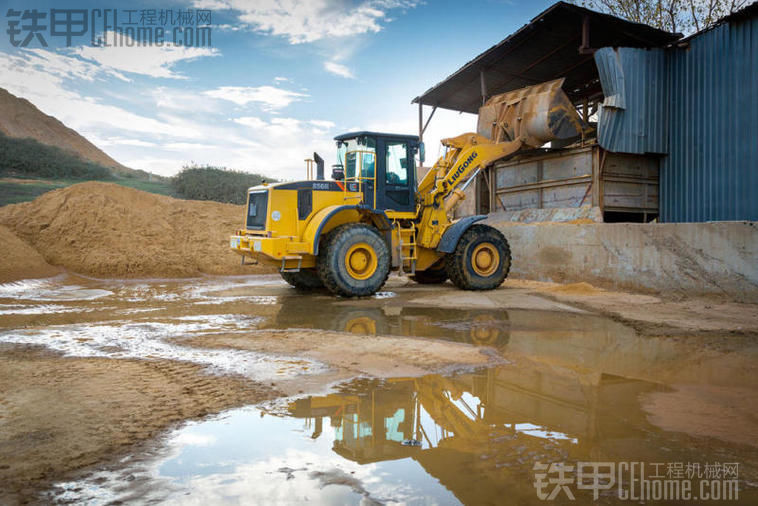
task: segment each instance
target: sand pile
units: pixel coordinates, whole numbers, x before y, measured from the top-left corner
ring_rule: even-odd
[[[578,283],[568,284],[545,288],[544,291],[549,292],[568,295],[597,295],[605,293],[602,289],[597,288],[590,284],[585,282],[580,282]]]
[[[272,271],[260,267],[240,266],[240,257],[228,249],[228,237],[243,224],[244,207],[213,202],[185,201],[140,191],[108,183],[88,182],[49,192],[30,202],[0,207],[0,225],[5,225],[37,250],[48,263],[65,267],[73,271],[98,277],[184,277],[201,274],[248,274]]]
[[[10,230],[4,226],[0,226],[0,256],[2,260],[0,264],[0,283],[3,283],[20,279],[49,277],[56,274],[61,270],[48,264],[45,260],[36,250],[19,238]]]

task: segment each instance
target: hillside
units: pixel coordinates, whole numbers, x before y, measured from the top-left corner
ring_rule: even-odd
[[[33,248],[51,265],[64,267],[72,271],[98,277],[186,277],[202,274],[248,274],[273,271],[265,267],[240,266],[240,257],[229,250],[228,239],[243,223],[244,207],[238,205],[182,200],[140,191],[110,183],[87,182],[48,192],[33,201],[0,207],[0,223]]]
[[[147,173],[126,167],[116,161],[74,130],[66,126],[59,120],[40,111],[37,107],[27,100],[16,96],[0,87],[0,132],[9,137],[20,138],[32,138],[44,144],[55,146],[96,164],[102,165],[111,169],[117,174],[129,176],[146,177]]]

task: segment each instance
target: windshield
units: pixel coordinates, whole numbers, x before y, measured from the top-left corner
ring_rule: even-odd
[[[375,154],[376,150],[374,138],[351,139],[342,142],[338,149],[338,164],[343,165],[346,179],[369,178],[374,178],[375,168]],[[359,142],[360,139],[364,142]]]

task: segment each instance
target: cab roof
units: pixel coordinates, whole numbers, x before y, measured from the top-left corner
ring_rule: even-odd
[[[363,136],[380,137],[384,137],[404,140],[414,142],[418,142],[420,138],[416,135],[386,133],[367,131],[358,131],[341,134],[335,137],[334,140],[341,141]]]

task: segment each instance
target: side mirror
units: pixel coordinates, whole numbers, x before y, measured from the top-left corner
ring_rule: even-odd
[[[419,157],[420,163],[422,166],[425,160],[425,145],[422,141],[419,144]]]

